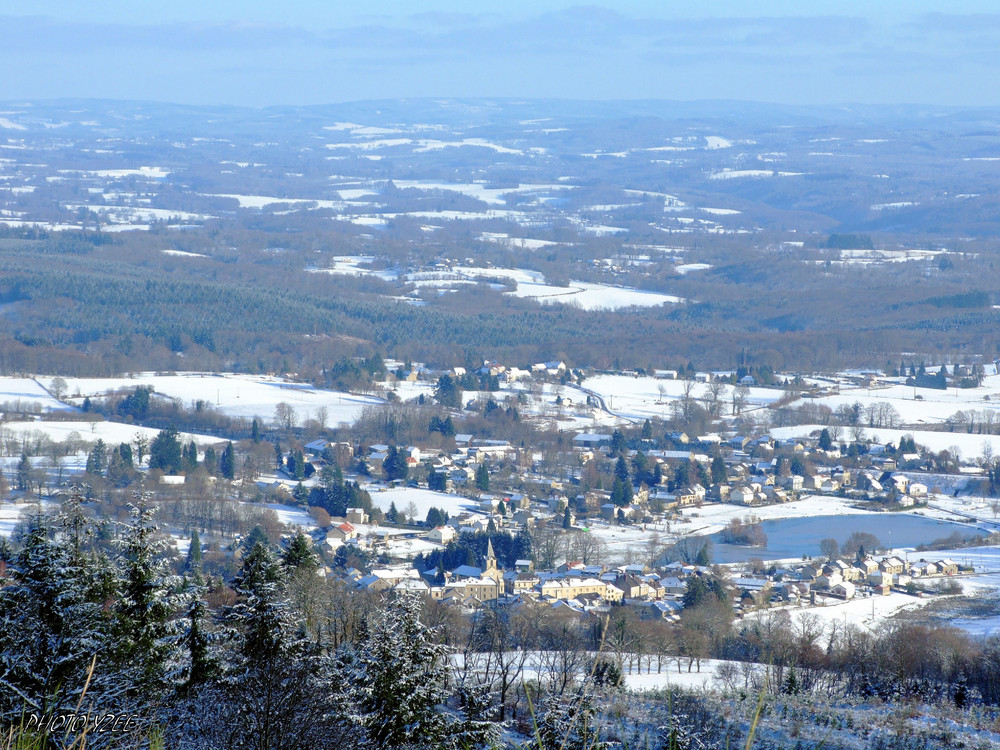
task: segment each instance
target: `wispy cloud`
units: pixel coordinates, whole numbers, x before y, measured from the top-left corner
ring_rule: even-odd
[[[891,101],[902,91],[918,93],[929,102],[953,103],[957,92],[968,97],[971,75],[987,78],[999,74],[1000,14],[926,14],[893,22],[854,15],[745,17],[677,19],[643,17],[592,4],[512,18],[497,13],[431,12],[393,18],[370,17],[367,23],[341,27],[249,22],[140,24],[65,21],[39,16],[0,16],[0,46],[14,62],[16,76],[0,83],[0,97],[78,95],[249,103],[333,101],[400,96],[466,96],[673,97],[773,99],[788,95],[792,102]],[[991,103],[999,103],[1000,93],[989,93]]]

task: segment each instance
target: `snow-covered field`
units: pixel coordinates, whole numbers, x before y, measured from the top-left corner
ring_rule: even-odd
[[[598,375],[584,380],[583,388],[601,397],[611,412],[624,418],[636,420],[652,417],[666,418],[670,416],[671,404],[684,395],[684,389],[690,386],[690,381],[619,375]],[[748,392],[746,406],[751,407],[766,405],[780,399],[783,393],[778,389],[751,387]],[[693,386],[691,396],[699,401],[705,397],[708,386],[700,383]],[[728,402],[732,395],[733,388],[726,386],[726,397],[723,401],[723,413],[729,413]]]
[[[864,428],[864,438],[882,444],[892,443],[898,445],[900,438],[911,435],[918,446],[923,446],[934,452],[945,450],[951,452],[957,447],[962,458],[966,460],[973,460],[982,454],[984,445],[988,444],[992,447],[993,455],[1000,455],[1000,435],[987,435],[973,433],[909,429]],[[783,439],[807,437],[823,430],[823,425],[798,425],[793,427],[773,428],[769,431],[774,438]],[[842,440],[850,436],[850,432],[842,430]]]
[[[39,409],[45,411],[73,411],[72,407],[55,399],[47,389],[53,378],[41,378],[37,379],[17,377],[0,377],[0,404],[7,403],[14,405],[19,405],[23,408]]]
[[[436,507],[446,512],[450,515],[456,515],[475,507],[469,499],[453,494],[436,492],[429,490],[417,488],[386,488],[376,485],[362,487],[371,493],[372,503],[385,513],[394,502],[397,511],[404,512],[411,502],[417,509],[417,518],[422,521],[431,507]]]
[[[623,287],[577,281],[570,281],[568,286],[563,287],[537,283],[520,283],[512,294],[519,297],[530,297],[546,304],[558,303],[575,305],[587,310],[611,310],[634,306],[645,307],[679,303],[684,301],[677,296]]]
[[[23,520],[38,512],[40,507],[46,509],[48,504],[41,506],[37,504],[22,504],[0,503],[0,537],[9,537]]]
[[[188,406],[199,400],[209,404],[220,412],[233,417],[258,418],[269,421],[274,418],[276,404],[285,403],[293,409],[298,423],[317,417],[320,409],[326,409],[326,425],[331,426],[354,422],[366,405],[384,403],[380,398],[317,389],[305,384],[268,376],[202,373],[181,373],[173,375],[160,375],[145,373],[130,377],[111,378],[67,379],[68,393],[75,399],[98,396],[109,390],[133,388],[140,385],[151,386],[157,394],[176,399]]]
[[[44,433],[51,441],[62,443],[71,438],[78,439],[85,443],[94,443],[99,439],[110,445],[117,445],[123,442],[132,442],[136,435],[142,434],[151,442],[160,430],[120,422],[102,421],[30,421],[26,422],[4,422],[2,428],[16,434],[29,436],[35,433]],[[217,444],[224,441],[215,436],[192,433],[180,433],[179,438],[184,444],[193,440],[200,447]]]
[[[674,295],[590,282],[570,281],[567,286],[547,284],[543,275],[536,271],[517,268],[486,268],[470,266],[459,266],[439,271],[423,271],[401,275],[393,270],[373,270],[362,265],[373,260],[371,256],[344,256],[333,258],[325,268],[312,269],[312,272],[355,275],[374,275],[389,281],[404,281],[418,286],[449,286],[460,283],[477,283],[482,281],[513,282],[517,287],[508,294],[524,298],[533,298],[544,304],[571,304],[587,310],[607,309],[612,310],[633,306],[644,307],[682,303],[683,299]],[[531,241],[541,248],[543,241]]]

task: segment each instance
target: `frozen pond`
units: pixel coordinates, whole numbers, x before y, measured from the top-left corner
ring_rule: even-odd
[[[876,536],[883,546],[912,547],[946,537],[957,531],[967,536],[986,534],[968,525],[908,514],[892,513],[874,513],[861,515],[822,516],[769,520],[762,521],[762,528],[767,537],[767,547],[751,547],[721,543],[718,534],[711,535],[713,546],[712,563],[742,562],[752,558],[768,560],[820,556],[820,541],[831,537],[842,545],[853,532],[866,532]]]

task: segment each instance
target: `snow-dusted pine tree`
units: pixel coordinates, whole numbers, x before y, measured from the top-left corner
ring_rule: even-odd
[[[94,593],[99,590],[88,568],[76,554],[67,535],[55,540],[48,518],[38,515],[31,521],[20,552],[7,570],[7,585],[0,587],[0,715],[3,723],[15,725],[25,713],[49,714],[74,710],[86,683],[95,655],[101,654],[108,641],[110,624],[103,612],[103,604]],[[107,664],[99,660],[91,683],[89,707],[102,695],[105,682],[102,678]]]
[[[478,748],[494,739],[498,725],[468,717],[463,720],[447,705],[454,692],[449,687],[448,648],[433,641],[432,634],[419,620],[421,602],[417,596],[397,595],[391,598],[383,609],[377,611],[354,651],[344,654],[341,666],[342,688],[348,723],[356,730],[359,746],[390,749],[435,748]]]
[[[329,662],[305,636],[284,594],[284,576],[281,563],[264,543],[258,541],[245,555],[240,572],[231,583],[240,600],[226,611],[222,619],[227,645],[220,664],[221,677],[192,692],[184,721],[199,729],[185,738],[177,738],[176,745],[183,747],[223,746],[230,748],[255,748],[259,749],[350,746],[336,742],[329,686]],[[194,658],[196,641],[189,640]]]
[[[176,581],[168,579],[165,565],[161,557],[167,541],[154,537],[158,528],[154,521],[154,509],[147,505],[145,496],[140,492],[136,496],[137,504],[130,505],[130,520],[118,542],[121,573],[120,595],[115,607],[116,623],[116,643],[115,654],[128,678],[135,694],[151,698],[165,684],[165,667],[171,646],[171,626],[167,623],[173,609],[169,601],[170,588]]]

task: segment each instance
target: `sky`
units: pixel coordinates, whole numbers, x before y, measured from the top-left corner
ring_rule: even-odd
[[[547,0],[372,0],[366,4],[323,1],[146,0],[0,0],[0,58],[5,64],[0,86],[0,102],[73,97],[252,106],[321,104],[397,98],[501,98],[743,100],[792,104],[902,103],[965,106],[1000,105],[1000,2],[963,0],[940,1],[710,0],[700,3],[639,0],[577,4]]]

